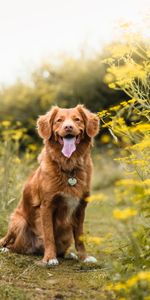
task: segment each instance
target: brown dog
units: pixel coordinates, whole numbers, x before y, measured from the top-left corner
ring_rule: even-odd
[[[43,263],[51,265],[58,264],[57,256],[64,256],[71,243],[73,236],[75,241],[75,245],[79,258],[85,261],[96,261],[96,259],[87,255],[84,244],[80,239],[83,234],[83,226],[86,203],[85,197],[89,196],[92,170],[92,163],[90,155],[90,150],[92,143],[92,138],[99,132],[99,120],[97,116],[89,111],[80,104],[74,108],[69,109],[65,109],[54,106],[46,115],[40,116],[37,122],[38,132],[40,136],[44,139],[45,146],[39,158],[39,168],[34,172],[25,185],[22,198],[18,206],[12,215],[7,235],[0,241],[0,246],[8,248],[17,253],[44,253]]]

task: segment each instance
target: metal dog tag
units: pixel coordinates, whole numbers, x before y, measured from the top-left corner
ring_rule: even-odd
[[[69,178],[68,181],[69,185],[73,186],[76,185],[77,181],[77,179],[73,177]]]

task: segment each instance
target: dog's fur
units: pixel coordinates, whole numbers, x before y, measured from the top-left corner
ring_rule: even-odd
[[[80,259],[86,259],[87,255],[83,241],[80,240],[80,236],[83,235],[83,226],[85,210],[87,203],[86,198],[90,193],[90,189],[92,169],[92,164],[90,152],[93,137],[99,132],[99,121],[97,116],[89,111],[80,104],[74,108],[68,109],[64,109],[54,106],[46,115],[40,116],[37,122],[38,133],[44,140],[44,147],[39,157],[39,168],[34,172],[25,185],[22,198],[12,216],[6,236],[0,240],[0,246],[6,247],[14,252],[27,254],[38,253],[44,253],[43,263],[47,263],[59,256],[64,256],[71,243],[74,236],[76,250]],[[62,138],[67,134],[71,134],[77,138],[76,149],[72,154],[70,158],[65,157],[62,152]],[[72,176],[77,179],[77,183],[73,186],[68,185],[68,178]]]

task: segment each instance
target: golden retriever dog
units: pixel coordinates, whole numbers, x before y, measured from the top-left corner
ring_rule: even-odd
[[[87,204],[86,197],[90,195],[90,191],[92,170],[92,162],[90,153],[93,137],[99,132],[99,120],[97,116],[89,111],[82,105],[78,105],[74,108],[67,109],[56,106],[52,107],[50,111],[44,115],[40,116],[37,122],[37,127],[39,135],[44,141],[44,147],[39,157],[39,166],[35,172],[30,177],[25,185],[22,197],[16,209],[12,215],[6,236],[0,240],[0,245],[4,250],[9,249],[14,252],[28,254],[44,253],[43,264],[52,265],[57,265],[58,261],[57,257],[64,257],[74,238],[76,248],[78,256],[71,254],[74,258],[82,259],[85,262],[96,262],[95,258],[87,254],[84,243],[80,238],[83,234],[83,226],[85,214],[85,209]]]

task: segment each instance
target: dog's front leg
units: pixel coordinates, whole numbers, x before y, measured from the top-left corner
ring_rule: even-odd
[[[82,238],[79,238],[83,236],[83,226],[85,215],[85,210],[87,203],[86,201],[82,200],[81,200],[76,212],[76,217],[75,224],[73,230],[75,243],[75,247],[78,253],[78,257],[83,260],[86,259],[87,255],[84,243],[81,239]]]
[[[49,265],[57,265],[58,263],[58,261],[56,257],[56,249],[54,237],[53,224],[53,208],[51,203],[48,202],[50,201],[43,201],[43,203],[41,205],[41,217],[43,232],[44,248],[44,252],[43,263],[45,263]]]
[[[75,246],[78,253],[78,257],[86,263],[95,263],[97,262],[96,258],[87,254],[83,240],[79,237],[82,237],[83,235],[83,226],[85,215],[85,210],[87,203],[87,201],[83,200],[82,199],[76,213],[76,222],[74,228],[74,232]]]

